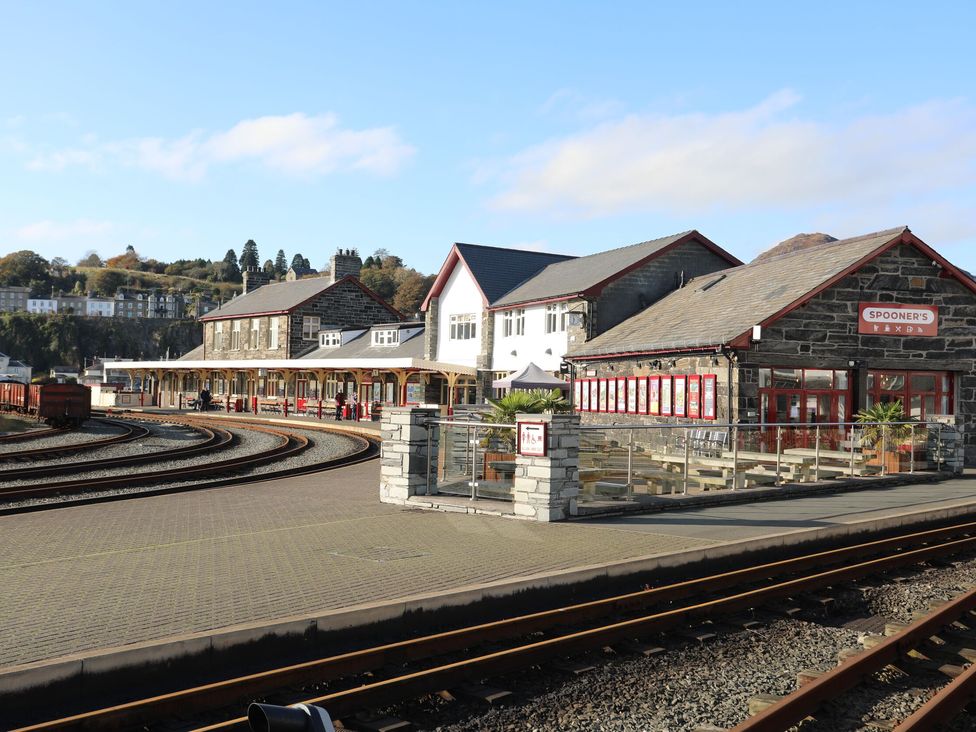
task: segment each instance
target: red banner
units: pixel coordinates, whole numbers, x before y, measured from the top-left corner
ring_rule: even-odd
[[[886,303],[859,303],[858,334],[901,336],[920,336],[927,337],[936,336],[938,332],[938,307],[929,305],[917,305]]]

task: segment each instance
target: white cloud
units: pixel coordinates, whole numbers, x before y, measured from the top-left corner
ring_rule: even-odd
[[[110,222],[85,219],[78,219],[70,222],[57,222],[49,220],[45,220],[25,225],[15,230],[14,235],[22,241],[35,242],[62,241],[104,235],[113,229],[114,225]]]
[[[215,165],[251,161],[288,175],[318,176],[345,170],[360,170],[379,175],[392,175],[414,155],[415,148],[402,141],[395,129],[388,127],[355,130],[342,128],[335,114],[313,116],[298,113],[284,116],[268,116],[241,121],[228,130],[209,134],[197,130],[175,139],[149,137],[103,142],[89,138],[82,146],[58,150],[40,150],[26,164],[28,169],[42,171],[58,171],[78,165],[96,169],[115,164],[152,171],[174,180],[200,180]]]
[[[493,208],[512,210],[549,210],[583,216],[598,216],[630,211],[694,212],[774,207],[791,209],[840,203],[872,202],[976,183],[976,109],[961,100],[940,100],[890,113],[830,124],[803,119],[793,113],[800,97],[786,89],[747,109],[716,114],[632,115],[529,148],[508,160],[499,176],[503,190],[490,201]]]

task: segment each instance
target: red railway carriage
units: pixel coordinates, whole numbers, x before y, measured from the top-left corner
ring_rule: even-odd
[[[90,417],[91,405],[90,388],[76,384],[37,384],[29,385],[19,382],[7,381],[0,383],[0,410],[33,415],[53,426],[78,426]]]
[[[4,381],[0,383],[0,410],[7,412],[17,412],[26,414],[28,410],[28,389],[26,384],[16,381]]]
[[[28,397],[28,412],[36,415],[38,419],[55,426],[78,426],[90,417],[91,405],[90,389],[85,385],[56,383],[41,385],[31,385]]]

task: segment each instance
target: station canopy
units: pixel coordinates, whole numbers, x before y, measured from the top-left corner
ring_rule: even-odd
[[[530,362],[524,369],[505,378],[492,381],[492,387],[496,389],[554,389],[569,390],[569,384],[565,381],[549,374],[536,365]]]

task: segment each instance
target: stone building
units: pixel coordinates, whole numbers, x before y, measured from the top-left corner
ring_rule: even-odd
[[[0,312],[22,311],[27,310],[30,288],[19,286],[5,286],[0,288]]]
[[[967,463],[976,459],[976,283],[906,228],[897,228],[778,256],[691,279],[676,291],[588,342],[575,344],[568,355],[579,377],[574,393],[585,423],[625,423],[650,421],[684,423],[714,420],[718,422],[812,425],[853,420],[858,411],[874,403],[901,401],[908,416],[923,420],[951,418],[965,428]]]
[[[455,244],[424,304],[427,315],[428,355],[438,360],[464,363],[478,368],[477,382],[468,387],[470,393],[454,399],[458,402],[480,401],[491,394],[490,383],[532,363],[551,373],[557,373],[564,354],[576,344],[582,344],[677,289],[689,278],[740,264],[739,260],[694,230],[580,257]]]

